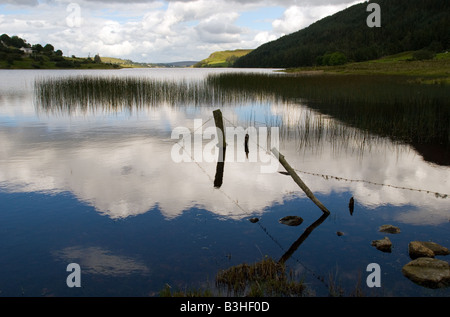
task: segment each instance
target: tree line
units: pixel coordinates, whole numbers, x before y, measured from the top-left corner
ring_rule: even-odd
[[[6,67],[11,67],[17,62],[27,60],[31,60],[31,64],[33,68],[42,68],[49,64],[53,65],[58,68],[79,68],[83,64],[95,63],[96,64],[102,63],[100,56],[97,54],[93,59],[89,57],[85,59],[78,59],[74,56],[70,59],[64,57],[63,53],[60,49],[56,49],[52,44],[44,44],[46,45],[36,44],[32,45],[25,40],[16,35],[10,37],[7,33],[0,36],[0,61],[6,62]]]

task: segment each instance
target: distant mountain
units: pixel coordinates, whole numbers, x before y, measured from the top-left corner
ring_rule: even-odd
[[[218,67],[232,67],[237,59],[250,53],[253,50],[247,49],[239,49],[235,50],[220,51],[212,53],[208,58],[201,61],[195,64],[194,67],[211,67],[209,68]]]
[[[187,67],[191,67],[197,63],[199,62],[197,61],[181,61],[177,62],[161,63],[155,64],[161,67],[179,67],[183,68]]]
[[[367,11],[368,2],[357,4],[314,23],[308,27],[274,41],[264,44],[235,62],[234,67],[260,67],[285,68],[318,65],[326,63],[344,63],[348,61],[364,61],[398,53],[405,51],[414,51],[423,49],[437,52],[450,48],[450,7],[449,0],[379,0],[375,1],[381,7],[381,27],[368,28],[366,20],[371,13]]]
[[[177,62],[159,63],[134,62],[132,60],[108,57],[102,57],[101,60],[106,63],[116,64],[124,68],[167,68],[178,67],[182,68],[187,67],[191,67],[199,61],[181,61]]]

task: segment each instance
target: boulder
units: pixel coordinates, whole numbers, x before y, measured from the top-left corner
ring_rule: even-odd
[[[420,257],[410,262],[403,267],[402,270],[403,275],[410,279],[412,281],[419,285],[426,287],[435,289],[438,288],[444,288],[450,286],[450,264],[445,261],[439,260],[434,258]]]
[[[433,258],[437,255],[446,255],[450,254],[450,250],[438,244],[433,242],[423,241],[413,241],[409,243],[408,248],[409,256],[413,259],[424,257]]]
[[[386,224],[388,225],[383,225],[379,227],[379,231],[382,232],[386,233],[395,234],[400,233],[400,229],[397,227],[392,225]]]
[[[376,247],[379,250],[383,252],[386,252],[391,253],[392,243],[388,237],[384,237],[383,239],[377,240],[373,240],[371,244],[371,245]]]
[[[433,251],[435,255],[448,255],[450,254],[450,250],[447,248],[443,246],[438,244],[438,243],[426,241],[422,241],[421,243],[426,247]]]
[[[303,221],[304,220],[300,217],[296,216],[287,216],[282,218],[278,221],[281,223],[290,226],[296,226],[300,225]]]

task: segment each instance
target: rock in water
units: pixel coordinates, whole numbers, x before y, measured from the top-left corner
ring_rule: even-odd
[[[426,247],[433,251],[435,255],[448,255],[450,254],[450,250],[449,249],[438,244],[438,243],[426,241],[423,241],[419,243],[421,243]]]
[[[282,224],[284,224],[290,226],[296,226],[300,225],[303,221],[304,220],[300,217],[296,216],[287,216],[282,218],[278,221]]]
[[[371,244],[371,245],[376,247],[379,250],[383,252],[386,252],[391,253],[392,243],[388,237],[384,237],[383,239],[379,240],[373,240]]]
[[[440,260],[432,258],[421,257],[414,260],[405,265],[402,269],[402,274],[412,281],[422,286],[435,289],[436,288],[444,288],[450,286],[450,264],[445,261]]]
[[[259,220],[259,218],[253,217],[255,218],[251,218],[248,220],[252,223],[257,223]]]
[[[391,225],[383,225],[379,227],[379,231],[381,232],[395,234],[400,233],[400,229],[398,227]]]
[[[434,258],[435,255],[446,255],[450,254],[450,250],[438,244],[433,242],[421,241],[411,241],[408,246],[408,251],[411,259],[415,259],[421,257],[425,257]]]

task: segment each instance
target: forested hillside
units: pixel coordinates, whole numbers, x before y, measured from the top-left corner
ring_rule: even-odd
[[[379,4],[381,9],[381,27],[368,27],[366,21],[371,12],[367,11],[368,2],[358,4],[318,21],[306,28],[263,45],[254,50],[249,54],[238,59],[235,63],[234,67],[261,67],[284,68],[330,64],[341,64],[351,60],[356,62],[369,60],[406,51],[414,51],[421,50],[429,52],[439,52],[450,48],[450,5],[449,0],[378,0],[373,2]]]

